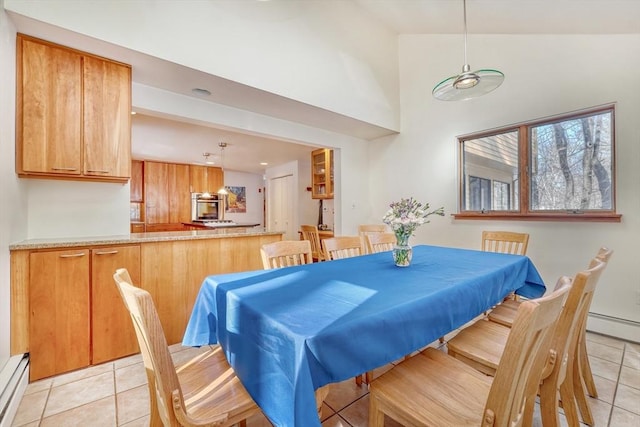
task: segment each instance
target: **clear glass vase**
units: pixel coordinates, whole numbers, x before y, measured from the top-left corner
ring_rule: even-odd
[[[393,249],[393,258],[396,266],[402,267],[406,267],[411,264],[412,256],[412,249],[408,242],[409,241],[410,233],[396,232],[396,244]]]

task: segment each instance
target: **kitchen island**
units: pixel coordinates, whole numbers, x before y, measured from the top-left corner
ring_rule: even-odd
[[[11,354],[30,353],[30,381],[100,363],[138,352],[137,344],[129,316],[124,307],[112,277],[117,268],[127,268],[135,285],[148,291],[152,295],[169,345],[180,342],[196,297],[204,278],[210,275],[262,269],[260,247],[264,244],[282,240],[283,232],[266,231],[263,227],[220,228],[170,232],[134,233],[128,235],[49,239],[31,239],[9,245],[11,253]]]

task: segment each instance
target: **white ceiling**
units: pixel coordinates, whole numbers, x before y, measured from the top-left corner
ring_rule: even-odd
[[[389,130],[247,86],[113,45],[18,15],[11,14],[18,31],[58,43],[132,64],[134,82],[190,96],[192,87],[207,87],[214,93],[206,100],[365,139],[372,139],[393,133]],[[640,33],[640,0],[467,0],[467,19],[468,33],[500,33],[511,34],[534,33],[558,34],[615,33]],[[224,129],[168,121],[164,119],[139,116],[134,122],[155,123],[167,132],[173,132],[176,141],[185,141],[175,133],[181,132],[194,143],[175,145],[171,148],[147,140],[142,144],[134,140],[133,156],[139,158],[197,163],[205,151],[217,151],[217,142],[224,141],[231,144],[226,154],[225,168],[262,174],[265,167],[257,164],[263,160],[274,165],[305,157],[315,147],[307,147]],[[462,0],[352,0],[374,19],[398,34],[423,33],[463,33]]]
[[[607,34],[640,33],[640,0],[467,0],[467,23],[468,33],[509,34]],[[445,33],[463,33],[463,0],[353,0],[359,5],[398,34]]]

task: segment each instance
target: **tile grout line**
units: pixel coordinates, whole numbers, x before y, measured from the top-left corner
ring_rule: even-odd
[[[616,406],[615,402],[617,396],[620,383],[620,380],[624,359],[627,347],[627,343],[624,343],[622,354],[622,358],[621,359],[616,382],[616,385],[612,399],[611,410],[609,414],[608,423],[607,421],[607,426],[611,425],[613,415],[613,411]]]

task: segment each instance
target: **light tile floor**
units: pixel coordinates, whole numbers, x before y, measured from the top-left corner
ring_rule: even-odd
[[[30,383],[19,407],[13,426],[18,427],[54,426],[58,427],[75,426],[109,427],[122,426],[130,427],[147,426],[149,421],[148,392],[145,373],[140,356],[136,355],[78,371]],[[623,427],[628,426],[640,427],[640,345],[600,335],[589,333],[587,337],[588,352],[599,395],[598,399],[590,399],[592,410],[597,426]],[[355,380],[351,379],[335,385],[325,401],[322,412],[323,427],[367,427],[368,417],[368,392],[366,386],[356,387]],[[171,347],[174,362],[178,365],[199,350],[175,345]],[[248,420],[248,427],[267,427],[271,425],[264,416],[260,415]],[[387,417],[386,427],[395,427],[400,425]],[[392,367],[388,366],[377,370],[374,375],[378,376]],[[536,413],[535,425],[541,425]],[[561,416],[562,425],[567,425],[566,420]]]

